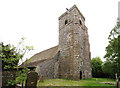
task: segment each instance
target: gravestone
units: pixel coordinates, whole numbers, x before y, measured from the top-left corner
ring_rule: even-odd
[[[27,75],[27,79],[25,84],[25,88],[37,88],[38,75],[38,73],[33,71],[29,72]]]
[[[40,78],[40,82],[44,82],[44,76],[41,76]]]

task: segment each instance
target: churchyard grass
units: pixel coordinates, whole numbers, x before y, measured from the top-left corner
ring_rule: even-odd
[[[103,78],[92,78],[90,79],[85,79],[77,81],[75,81],[67,79],[47,79],[43,81],[45,82],[39,82],[39,80],[37,86],[115,86],[115,85],[105,84],[100,82],[105,82],[114,83],[115,84],[115,80],[113,79]],[[97,79],[97,81],[95,80]]]

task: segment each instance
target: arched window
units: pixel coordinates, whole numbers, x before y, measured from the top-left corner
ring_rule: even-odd
[[[65,20],[65,26],[68,22],[68,20]]]

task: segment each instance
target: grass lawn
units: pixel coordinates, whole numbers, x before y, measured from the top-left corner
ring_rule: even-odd
[[[75,81],[67,79],[47,79],[43,81],[45,82],[39,82],[38,80],[38,85],[36,86],[114,86],[116,85],[104,84],[100,82],[108,82],[115,83],[115,80],[113,79],[101,78],[97,78],[97,82],[96,83],[96,78],[92,78],[90,79],[85,79],[77,81]]]

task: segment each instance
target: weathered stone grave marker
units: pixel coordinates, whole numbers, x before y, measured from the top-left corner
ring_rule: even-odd
[[[25,86],[25,88],[37,88],[38,75],[38,73],[33,71],[32,71],[27,74],[27,78]]]
[[[44,82],[44,76],[41,76],[40,78],[40,82]]]

